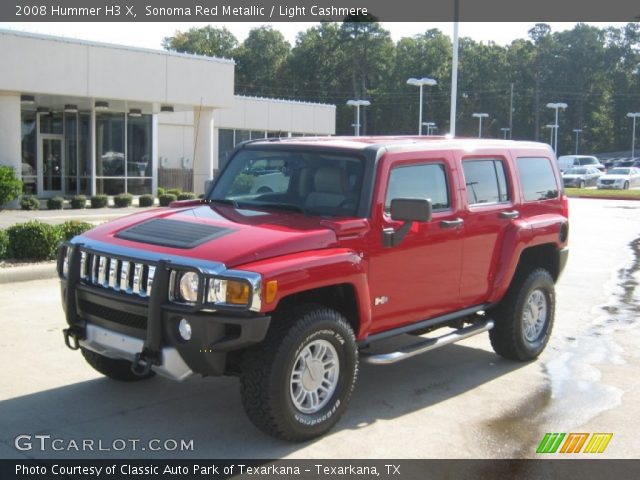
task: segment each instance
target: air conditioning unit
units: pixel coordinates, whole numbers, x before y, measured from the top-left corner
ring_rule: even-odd
[[[191,169],[193,165],[192,159],[189,157],[182,157],[182,167],[186,169]]]

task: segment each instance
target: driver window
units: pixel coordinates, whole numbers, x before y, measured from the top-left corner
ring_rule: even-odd
[[[414,198],[431,199],[432,203],[432,207],[434,211],[450,208],[450,203],[446,176],[443,164],[437,163],[431,163],[429,164],[424,164],[401,166],[393,168],[390,174],[385,203],[385,213],[389,214],[390,210],[391,201],[396,198]]]

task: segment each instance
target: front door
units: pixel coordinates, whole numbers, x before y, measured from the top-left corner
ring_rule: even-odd
[[[384,202],[380,202],[375,216],[380,227],[380,234],[375,236],[370,263],[373,333],[393,327],[416,322],[454,311],[459,310],[459,290],[462,248],[462,222],[459,217],[454,174],[442,158],[424,158],[393,164],[388,176],[384,170],[381,175],[388,178]],[[430,222],[415,222],[406,236],[399,245],[386,248],[382,246],[382,229],[391,228],[397,232],[402,222],[393,221],[389,215],[390,203],[393,198],[426,198],[432,200],[433,214]]]
[[[42,187],[41,191],[44,196],[49,196],[61,194],[63,189],[64,165],[63,136],[40,135],[40,163],[41,167],[39,170],[41,177]]]

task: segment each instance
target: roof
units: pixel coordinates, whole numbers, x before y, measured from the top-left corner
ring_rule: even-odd
[[[501,148],[505,149],[522,148],[551,150],[548,144],[536,142],[493,139],[463,138],[454,138],[446,136],[363,136],[359,137],[351,136],[329,136],[325,137],[305,137],[261,139],[249,142],[253,145],[269,145],[278,144],[296,146],[322,145],[326,147],[343,149],[362,150],[369,148],[386,148],[390,150],[431,150],[454,149],[475,150],[481,148]]]

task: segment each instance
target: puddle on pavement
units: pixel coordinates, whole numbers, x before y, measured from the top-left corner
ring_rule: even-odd
[[[547,381],[540,389],[529,396],[524,403],[502,416],[486,422],[483,427],[490,434],[485,437],[486,445],[495,456],[517,458],[533,456],[539,442],[546,431],[565,432],[582,425],[602,412],[621,405],[623,390],[601,383],[601,372],[598,367],[605,364],[624,364],[622,349],[613,339],[613,332],[639,327],[640,293],[638,287],[640,279],[640,237],[631,243],[633,259],[630,267],[619,269],[614,280],[615,286],[608,304],[600,306],[601,313],[582,335],[564,337],[565,344],[542,365]]]

